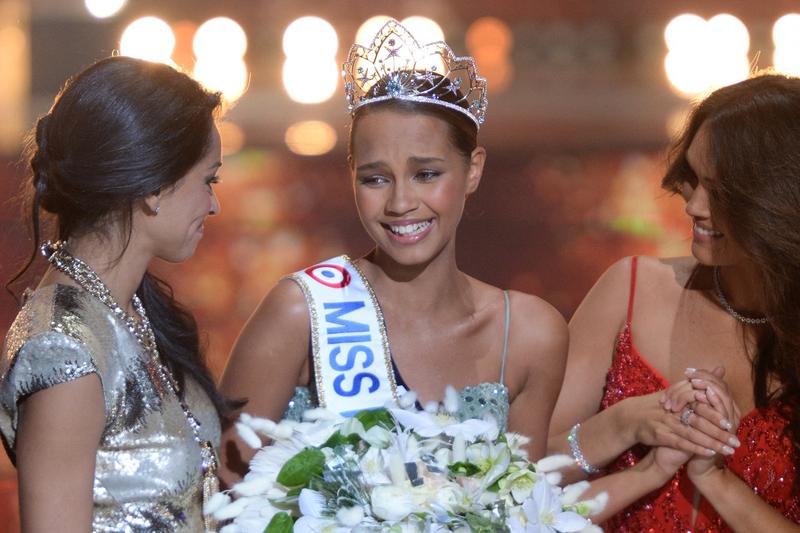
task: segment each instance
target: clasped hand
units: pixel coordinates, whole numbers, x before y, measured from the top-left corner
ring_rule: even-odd
[[[673,384],[665,391],[644,397],[652,405],[652,396],[657,396],[660,409],[656,416],[647,416],[638,426],[637,441],[654,447],[654,464],[665,473],[671,475],[682,465],[688,461],[687,470],[690,479],[700,478],[720,467],[721,456],[732,455],[740,444],[735,434],[741,414],[732,398],[724,379],[724,368],[718,367],[711,371],[691,369],[686,370],[687,379]],[[652,415],[654,410],[642,411]]]

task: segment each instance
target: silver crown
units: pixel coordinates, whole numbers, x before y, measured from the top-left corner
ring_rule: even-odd
[[[465,114],[479,127],[484,122],[487,105],[487,81],[477,75],[477,69],[473,57],[457,57],[446,43],[441,41],[420,46],[410,32],[397,21],[391,18],[376,35],[370,47],[354,44],[351,48],[342,69],[348,109],[353,114],[360,106],[391,99],[418,101],[443,106]],[[385,84],[381,95],[369,94],[378,82]]]

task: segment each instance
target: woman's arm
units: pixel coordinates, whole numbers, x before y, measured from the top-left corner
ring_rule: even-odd
[[[306,301],[301,290],[294,281],[282,280],[263,300],[243,329],[234,346],[221,381],[221,392],[231,398],[248,400],[242,410],[252,415],[277,420],[283,415],[297,385],[308,381],[308,375],[303,382],[303,370],[308,368],[307,362],[310,346],[310,326]],[[230,424],[222,433],[220,479],[229,486],[236,482],[246,473],[247,465],[255,451],[239,439],[234,426]]]
[[[19,486],[21,525],[23,533],[50,533],[54,531],[65,533],[92,531],[93,491],[96,453],[105,424],[104,400],[100,381],[95,373],[35,393],[21,402],[19,408],[18,429],[15,444]]]
[[[760,497],[742,480],[727,469],[714,466],[713,461],[699,457],[691,459],[687,467],[690,479],[705,498],[712,505],[729,527],[738,532],[767,531],[776,533],[800,531],[800,525],[792,522]]]
[[[660,400],[665,394],[661,391],[643,396],[627,398],[602,411],[598,412],[605,384],[606,373],[611,364],[618,335],[626,321],[631,277],[631,259],[627,258],[617,262],[604,273],[578,308],[569,324],[570,342],[565,379],[551,423],[548,453],[572,453],[567,437],[576,421],[582,423],[576,437],[586,462],[597,467],[603,467],[637,442],[653,446],[669,446],[691,453],[705,454],[709,448],[718,451],[728,444],[726,433],[720,428],[716,435],[709,436],[680,424],[676,415],[664,408]],[[585,477],[585,473],[576,466],[563,472],[567,480],[572,481]],[[639,284],[646,283],[648,258],[641,258],[639,262]]]
[[[532,438],[527,447],[530,456],[534,461],[546,453],[547,433],[552,411],[559,393],[565,367],[568,344],[568,333],[565,320],[557,310],[541,299],[529,295],[513,292],[509,353],[521,355],[509,361],[507,375],[512,376],[524,376],[523,385],[512,400],[509,415],[509,430]]]

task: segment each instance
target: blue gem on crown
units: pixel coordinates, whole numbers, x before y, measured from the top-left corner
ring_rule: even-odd
[[[423,102],[444,106],[459,112],[470,118],[479,127],[484,122],[487,106],[487,84],[485,79],[477,75],[477,70],[473,57],[457,57],[447,44],[440,41],[420,46],[411,33],[396,20],[390,19],[378,32],[369,47],[356,44],[352,46],[342,68],[348,109],[352,114],[361,106],[390,99],[399,99]],[[378,82],[385,84],[381,95],[371,92]],[[452,97],[446,95],[452,92]]]

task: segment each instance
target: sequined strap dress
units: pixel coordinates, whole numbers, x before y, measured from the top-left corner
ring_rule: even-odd
[[[148,372],[147,359],[136,339],[105,305],[82,289],[64,285],[51,285],[36,290],[26,302],[8,332],[0,365],[0,433],[9,456],[14,460],[19,403],[32,394],[47,388],[93,374],[98,375],[102,388],[106,418],[97,452],[93,491],[93,532],[184,532],[204,530],[201,512],[201,454],[176,395],[162,394]],[[186,380],[186,401],[201,424],[201,435],[218,447],[220,438],[219,422],[210,399],[194,381]]]
[[[733,455],[726,458],[727,468],[746,482],[754,491],[792,521],[800,523],[800,496],[792,497],[791,489],[796,473],[792,459],[792,444],[783,432],[788,422],[782,403],[775,403],[765,408],[753,410],[742,418],[737,435],[742,444]],[[604,523],[604,530],[616,533],[671,532],[713,533],[732,531],[708,502],[699,496],[682,467],[671,480],[661,488],[646,495]],[[626,398],[648,394],[669,388],[669,382],[641,356],[632,340],[632,322],[638,258],[632,259],[631,279],[627,319],[624,327],[618,336],[614,357],[606,377],[606,385],[601,404],[601,411]],[[649,447],[637,445],[625,452],[609,465],[606,472],[611,473],[633,466],[648,453]],[[693,520],[694,499],[700,504]]]
[[[501,355],[501,368],[498,382],[487,382],[465,387],[459,391],[460,405],[458,415],[460,419],[475,418],[480,418],[488,414],[496,419],[503,430],[507,427],[507,422],[510,405],[508,390],[504,383],[504,374],[507,355],[510,320],[510,304],[508,292],[504,290],[504,330],[503,349]],[[317,405],[316,399],[312,387],[297,387],[283,417],[295,420],[300,420],[304,411]],[[400,374],[393,359],[392,368],[396,384],[407,390],[413,390],[405,382]],[[315,382],[313,375],[310,383]]]

